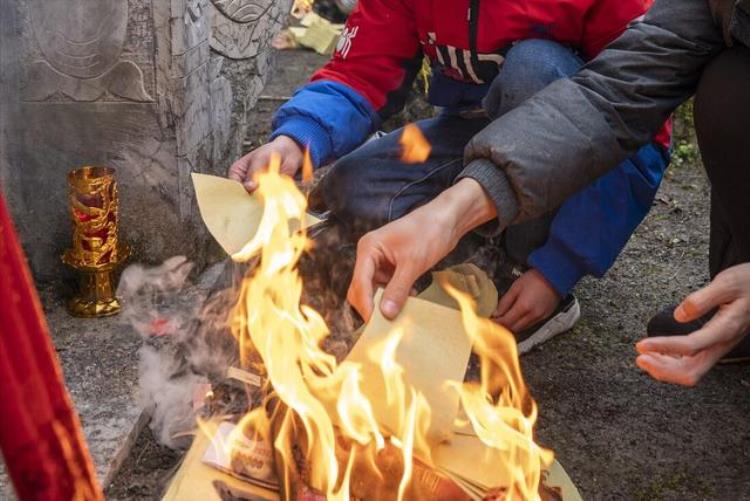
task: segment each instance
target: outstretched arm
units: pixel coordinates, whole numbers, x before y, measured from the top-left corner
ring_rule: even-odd
[[[385,316],[391,318],[399,312],[415,280],[446,255],[464,234],[491,220],[499,229],[546,213],[614,167],[651,139],[674,109],[694,92],[703,68],[724,46],[720,30],[715,26],[706,0],[657,0],[643,22],[636,23],[573,78],[559,81],[492,123],[472,140],[466,150],[467,166],[455,185],[430,202],[406,216],[367,235],[360,241],[355,273],[349,293],[350,302],[367,319],[373,308],[371,291],[376,284],[387,284],[380,308]]]
[[[498,213],[497,222],[500,228],[541,215],[557,207],[566,199],[618,164],[651,139],[674,109],[693,94],[703,68],[725,46],[720,29],[715,26],[706,0],[657,0],[643,21],[636,23],[574,77],[556,82],[517,108],[499,118],[472,139],[466,150],[466,167],[461,177],[470,177],[477,180],[492,198]]]
[[[381,120],[402,108],[414,78],[421,65],[421,47],[411,2],[404,0],[360,0],[348,20],[331,61],[314,75],[309,83],[298,90],[293,97],[279,109],[275,117],[271,142],[240,159],[230,169],[229,177],[244,182],[250,192],[256,187],[252,180],[254,172],[267,166],[271,153],[279,154],[282,159],[282,172],[292,175],[298,171],[302,163],[304,149],[309,148],[312,165],[317,167],[346,154],[361,144],[379,125]]]

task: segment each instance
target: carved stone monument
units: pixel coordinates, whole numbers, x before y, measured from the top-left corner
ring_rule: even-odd
[[[158,261],[175,254],[186,254],[200,262],[205,258],[209,243],[200,223],[190,181],[190,172],[223,173],[239,154],[247,117],[263,87],[269,66],[270,42],[291,7],[292,0],[0,0],[0,185],[7,198],[35,274],[42,280],[60,275],[60,255],[71,237],[66,208],[66,173],[85,164],[115,167],[120,188],[122,236],[134,247],[137,261]]]

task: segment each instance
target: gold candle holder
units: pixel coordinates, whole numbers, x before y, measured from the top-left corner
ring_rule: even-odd
[[[92,167],[88,166],[71,171],[67,178],[69,189],[69,210],[73,225],[73,240],[72,247],[64,252],[61,260],[76,272],[79,278],[79,291],[68,303],[68,310],[73,316],[88,317],[100,317],[114,315],[120,311],[120,303],[115,295],[118,266],[125,261],[130,254],[130,249],[128,245],[118,240],[118,196],[114,169],[106,167]]]

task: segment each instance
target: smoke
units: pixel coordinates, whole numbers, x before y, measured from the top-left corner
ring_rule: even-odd
[[[160,442],[172,448],[186,447],[190,442],[186,435],[195,428],[196,406],[193,401],[210,388],[209,383],[224,380],[227,368],[236,362],[237,346],[226,324],[235,297],[233,283],[238,273],[229,261],[212,266],[193,283],[190,279],[194,267],[184,256],[176,256],[155,267],[130,266],[123,272],[118,290],[123,305],[122,318],[138,332],[143,341],[139,356],[139,404],[152,413],[151,427]]]
[[[189,436],[195,429],[196,412],[200,412],[201,417],[243,413],[254,396],[245,387],[227,379],[227,368],[238,365],[238,346],[230,331],[228,323],[230,312],[236,302],[240,282],[254,264],[239,265],[228,259],[209,268],[197,277],[193,266],[183,255],[169,259],[159,266],[132,265],[123,271],[118,290],[123,305],[122,320],[130,324],[143,340],[139,355],[139,404],[152,415],[150,426],[160,443],[172,448],[183,448],[189,445]],[[353,241],[338,225],[324,223],[310,233],[314,250],[302,256],[299,265],[304,284],[302,302],[320,312],[332,332],[323,342],[323,348],[341,361],[356,341],[355,333],[361,322],[346,302],[346,293],[352,273],[356,251]],[[213,398],[204,398],[208,390],[212,390]]]

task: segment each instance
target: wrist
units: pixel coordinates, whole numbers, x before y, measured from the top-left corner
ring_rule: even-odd
[[[303,152],[307,148],[309,148],[312,162],[314,167],[318,167],[324,164],[331,156],[333,152],[333,146],[332,141],[327,132],[318,122],[308,117],[297,115],[275,123],[276,127],[270,138],[272,140],[282,137],[287,138],[295,143],[295,146]]]
[[[457,241],[472,230],[496,218],[497,214],[495,204],[479,182],[471,178],[464,178],[438,196],[433,203],[442,209],[439,213],[443,215],[446,227],[451,229]]]
[[[286,135],[282,134],[275,137],[272,141],[281,147],[286,150],[291,150],[297,152],[301,155],[304,154],[305,146],[300,143],[296,138]]]

